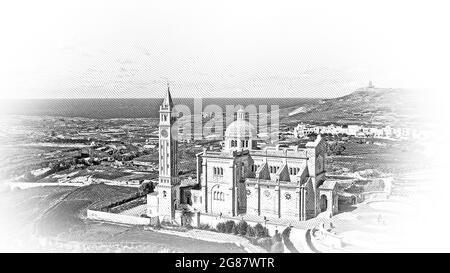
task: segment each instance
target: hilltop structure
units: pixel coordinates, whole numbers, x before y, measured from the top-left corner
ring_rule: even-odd
[[[197,155],[197,178],[179,181],[177,167],[177,142],[173,135],[177,131],[172,129],[175,119],[169,87],[160,109],[159,150],[159,182],[154,193],[147,195],[147,216],[160,216],[161,221],[172,221],[181,209],[197,213],[199,223],[207,216],[248,217],[269,219],[285,219],[301,221],[315,217],[322,212],[329,217],[338,211],[335,183],[325,181],[325,163],[326,145],[319,135],[314,142],[309,142],[303,147],[296,146],[288,148],[270,147],[260,150],[256,150],[256,130],[252,124],[245,119],[245,113],[242,109],[237,111],[237,119],[229,125],[225,132],[224,147],[221,151],[209,151],[205,149]]]

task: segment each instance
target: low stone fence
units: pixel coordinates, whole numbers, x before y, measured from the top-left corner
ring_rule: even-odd
[[[368,201],[373,200],[384,200],[388,199],[389,195],[387,192],[383,191],[372,191],[370,192],[365,192],[360,194],[360,202]]]
[[[12,190],[21,189],[25,189],[39,187],[43,187],[60,186],[79,187],[83,186],[86,184],[76,182],[74,183],[68,183],[50,182],[46,183],[34,182],[8,182],[6,183],[10,188]]]
[[[158,217],[140,217],[122,214],[112,213],[93,210],[88,209],[87,212],[87,218],[91,220],[104,221],[124,224],[135,225],[152,225],[156,224],[157,220]]]

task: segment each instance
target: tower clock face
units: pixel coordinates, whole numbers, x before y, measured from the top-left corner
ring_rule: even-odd
[[[161,132],[161,136],[165,138],[168,136],[168,131],[166,129],[162,129]]]

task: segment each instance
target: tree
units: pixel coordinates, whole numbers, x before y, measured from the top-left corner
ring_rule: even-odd
[[[192,218],[193,213],[187,209],[183,209],[181,212],[181,221],[183,226],[191,226]]]
[[[161,225],[160,220],[158,215],[156,218],[156,222],[154,226],[154,228],[158,230],[161,229]]]
[[[246,235],[250,237],[255,237],[255,232],[253,227],[249,225],[247,227]]]
[[[225,222],[225,232],[228,233],[232,233],[233,231],[233,227],[236,225],[234,221],[230,220],[229,220]]]
[[[226,232],[226,227],[224,222],[221,222],[217,224],[216,227],[217,231],[224,233]]]
[[[248,224],[246,221],[240,221],[237,226],[238,232],[240,235],[245,236],[247,233],[247,229],[249,225]]]
[[[153,192],[154,188],[154,186],[152,182],[147,182],[149,183],[142,183],[139,188],[138,191],[139,195],[142,196],[147,194]]]
[[[268,231],[267,228],[263,227],[259,222],[257,225],[255,225],[254,229],[256,237],[260,238],[265,237],[269,236],[268,235]]]
[[[327,155],[342,155],[342,154],[346,149],[346,147],[340,143],[336,142],[332,143],[333,144],[328,145],[327,150]]]
[[[237,225],[234,225],[232,228],[231,233],[235,235],[238,235],[239,234],[239,230]]]

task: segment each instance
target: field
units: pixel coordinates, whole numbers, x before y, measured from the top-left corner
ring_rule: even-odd
[[[327,157],[327,173],[346,172],[352,172],[370,169],[375,169],[383,173],[398,174],[419,168],[423,168],[426,160],[417,161],[417,158],[424,158],[423,149],[418,143],[388,141],[388,142],[375,141],[376,144],[366,141],[362,143],[352,141],[343,143],[345,149],[342,155],[333,155]]]
[[[2,229],[0,235],[0,249],[8,249],[13,250],[25,245],[27,249],[37,251],[73,251],[69,242],[78,241],[76,251],[91,252],[115,252],[119,251],[146,252],[243,252],[242,249],[233,244],[221,244],[146,231],[138,227],[131,227],[93,222],[85,219],[86,209],[98,209],[112,203],[118,202],[136,194],[137,189],[128,187],[112,186],[101,184],[97,184],[81,187],[39,187],[0,193],[0,222]],[[49,238],[51,242],[58,242],[49,249],[48,246],[44,248],[34,241],[32,233]]]
[[[19,190],[0,194],[2,215],[8,215],[8,221],[4,222],[16,224],[18,229],[27,228],[34,230],[40,234],[53,235],[69,230],[83,224],[83,219],[87,208],[98,209],[110,204],[130,197],[137,193],[137,188],[132,188],[98,184],[82,187],[40,187],[23,190]]]

